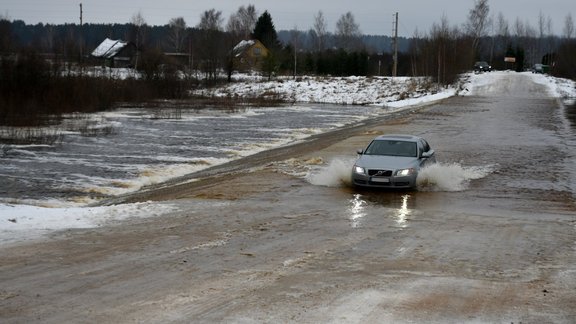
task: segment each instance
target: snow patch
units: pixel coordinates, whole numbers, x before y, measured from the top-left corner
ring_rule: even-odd
[[[54,231],[68,229],[82,229],[99,227],[111,223],[137,217],[139,218],[156,217],[178,210],[177,205],[153,202],[138,203],[103,207],[50,208],[22,205],[0,204],[0,245],[23,242],[38,239]]]

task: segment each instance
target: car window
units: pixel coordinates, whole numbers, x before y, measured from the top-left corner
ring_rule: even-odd
[[[364,154],[371,155],[381,155],[394,156],[413,157],[417,157],[417,143],[413,142],[402,141],[388,140],[373,140],[366,150]]]

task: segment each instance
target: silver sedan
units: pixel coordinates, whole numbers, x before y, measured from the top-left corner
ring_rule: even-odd
[[[352,171],[352,181],[354,185],[364,187],[374,187],[383,188],[383,187],[408,189],[416,187],[416,181],[419,170],[425,166],[436,162],[435,153],[426,140],[420,137],[411,135],[384,135],[376,137],[364,150],[358,150],[359,156],[354,165]]]

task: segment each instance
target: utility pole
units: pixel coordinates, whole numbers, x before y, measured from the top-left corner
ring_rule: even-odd
[[[295,43],[294,48],[294,79],[296,79],[297,71],[297,48]]]
[[[80,61],[82,64],[83,60],[83,10],[82,3],[79,4],[80,10],[80,44],[79,42],[80,50]]]
[[[395,77],[397,76],[398,55],[398,13],[397,11],[394,15],[393,30],[393,36],[394,34],[393,41],[393,67],[392,76]]]

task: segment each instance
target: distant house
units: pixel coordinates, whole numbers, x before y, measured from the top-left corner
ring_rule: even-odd
[[[260,70],[263,61],[269,54],[269,50],[258,40],[243,40],[235,46],[232,52],[233,54],[233,61],[235,69],[241,71]]]
[[[171,64],[177,67],[177,68],[181,68],[190,67],[192,63],[192,57],[190,54],[186,53],[176,52],[177,53],[171,52],[163,52],[164,56],[168,64]]]
[[[130,67],[134,66],[134,62],[137,52],[136,46],[133,43],[120,40],[114,40],[107,38],[91,53],[91,57],[102,59],[104,60],[106,65],[112,67]]]

